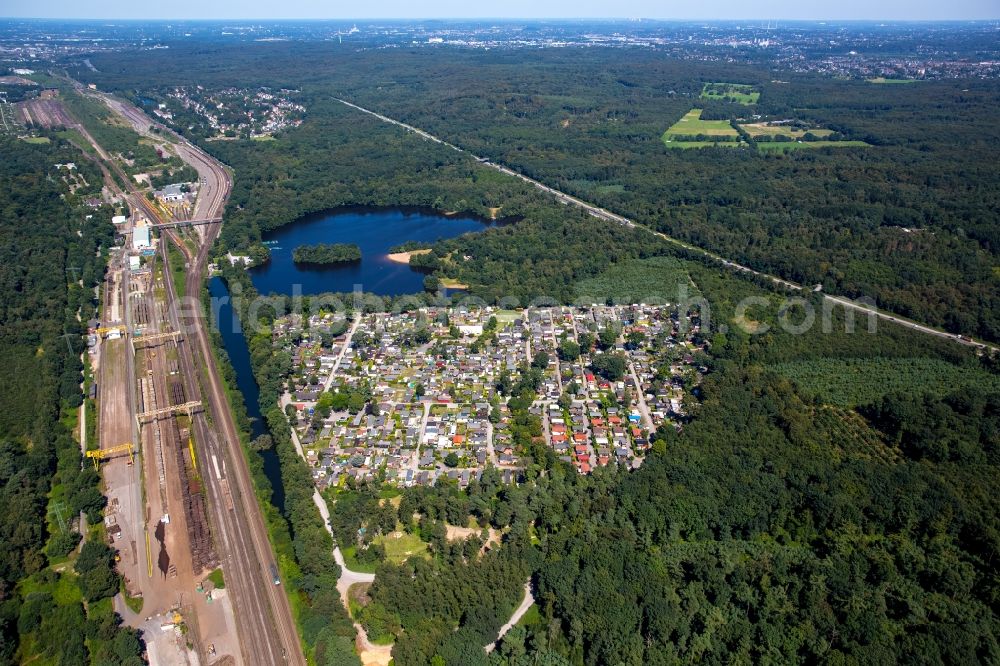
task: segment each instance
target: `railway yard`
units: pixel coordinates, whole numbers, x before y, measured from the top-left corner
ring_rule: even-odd
[[[113,251],[103,291],[100,323],[92,331],[91,363],[98,383],[98,450],[91,455],[101,466],[108,503],[105,520],[109,541],[118,552],[118,567],[125,580],[125,593],[114,604],[126,623],[143,631],[150,664],[259,664],[304,663],[284,587],[275,584],[269,569],[274,558],[232,417],[216,370],[201,317],[183,317],[177,297],[198,298],[210,249],[222,222],[161,229],[139,253],[132,241],[138,226],[170,223],[123,172],[117,160],[106,152],[57,98],[37,99],[20,107],[22,118],[30,125],[77,128],[103,168],[107,190],[128,205],[130,216],[118,229],[125,242]],[[219,220],[231,187],[231,178],[222,166],[175,135],[169,135],[172,152],[198,171],[200,183],[192,210],[196,218]],[[92,94],[146,137],[152,122],[135,108],[99,94]],[[185,293],[179,293],[170,264],[168,245],[185,255]],[[222,573],[224,586],[214,584]]]

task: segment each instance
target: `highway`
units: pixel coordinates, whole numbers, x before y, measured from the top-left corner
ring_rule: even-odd
[[[646,232],[670,243],[707,257],[729,269],[762,278],[777,286],[794,291],[809,292],[809,288],[774,275],[759,271],[725,258],[710,251],[675,238],[556,189],[505,166],[476,155],[467,150],[413,126],[340,98],[334,97],[336,101],[361,112],[372,116],[384,122],[398,126],[421,137],[472,157],[482,164],[523,181],[542,191],[552,195],[563,204],[572,205],[584,210],[595,217],[630,228]],[[823,294],[823,298],[828,302],[923,333],[955,341],[961,344],[984,350],[1000,351],[998,346],[944,331],[842,296]]]
[[[193,254],[174,229],[163,228],[160,246],[167,299],[167,316],[172,329],[184,333],[176,348],[187,399],[202,400],[213,419],[210,423],[204,410],[191,415],[196,453],[204,467],[201,476],[206,491],[216,550],[222,560],[228,591],[236,616],[243,664],[306,664],[284,587],[273,583],[270,568],[275,559],[239,438],[206,331],[204,313],[188,305],[180,308],[168,259],[167,242],[175,244],[186,257],[186,304],[199,303],[209,252],[221,229],[221,216],[232,186],[231,176],[223,166],[200,149],[161,125],[161,134],[152,134],[148,128],[157,124],[134,107],[112,97],[76,88],[82,93],[98,97],[131,123],[140,133],[169,143],[181,158],[197,170],[201,181],[193,218],[218,220],[199,227],[198,251]],[[106,152],[83,130],[84,135],[111,169],[130,187],[126,197],[133,209],[142,211],[152,223],[162,222],[159,214]]]

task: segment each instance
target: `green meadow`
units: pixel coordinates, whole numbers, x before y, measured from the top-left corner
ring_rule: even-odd
[[[725,100],[745,105],[757,104],[760,96],[760,92],[754,89],[754,85],[722,82],[705,83],[699,98],[714,100]]]
[[[661,139],[668,148],[681,148],[702,147],[714,145],[720,145],[733,147],[741,144],[738,133],[728,120],[706,120],[701,118],[702,109],[692,109],[673,125],[664,132]]]

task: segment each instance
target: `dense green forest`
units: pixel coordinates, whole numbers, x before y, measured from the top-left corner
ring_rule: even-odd
[[[138,61],[119,54],[95,54],[99,74],[82,68],[74,74],[128,95],[152,95],[195,78],[204,86],[297,86],[308,113],[303,127],[282,134],[276,145],[254,146],[254,154],[284,151],[284,161],[267,160],[244,174],[265,170],[262,206],[289,206],[282,224],[299,212],[337,203],[337,197],[316,196],[318,172],[339,163],[316,130],[331,122],[330,96],[338,95],[431,131],[468,149],[675,236],[763,270],[842,294],[872,296],[887,309],[952,330],[1000,340],[997,216],[996,201],[1000,178],[991,164],[1000,126],[997,82],[988,80],[924,82],[910,86],[881,86],[788,72],[774,73],[748,65],[682,61],[662,53],[607,49],[526,51],[399,50],[354,53],[332,46],[293,44],[182,47]],[[766,154],[734,149],[665,150],[660,134],[694,106],[705,107],[704,118],[745,118],[749,112],[773,119],[794,119],[872,144],[871,149],[825,148]],[[722,80],[752,84],[762,93],[754,106],[699,97],[705,84]],[[231,153],[247,150],[234,141],[205,145],[238,168],[248,164]],[[311,67],[297,67],[307,51]],[[468,200],[466,209],[477,210],[481,203]],[[213,65],[221,61],[235,64],[222,70]],[[494,205],[508,204],[501,192]]]
[[[660,267],[669,278],[642,293],[669,294],[679,278],[713,303],[712,318],[719,323],[735,324],[735,305],[750,295],[764,300],[752,315],[773,332],[751,336],[737,327],[714,333],[708,378],[685,429],[659,431],[653,452],[636,474],[603,470],[584,478],[543,448],[533,452],[521,486],[504,486],[493,469],[463,492],[452,483],[405,490],[397,506],[388,502],[376,483],[333,494],[331,526],[340,545],[357,549],[357,560],[376,560],[376,580],[355,612],[372,638],[392,637],[396,664],[625,664],[743,661],[907,662],[924,656],[949,663],[997,660],[997,507],[990,490],[1000,459],[1000,401],[994,363],[950,342],[886,324],[873,333],[844,331],[844,312],[835,312],[829,333],[816,328],[797,336],[780,330],[781,298],[751,283],[695,261],[666,257],[620,263],[598,278],[631,287]],[[845,411],[781,376],[789,363],[853,366],[860,359],[897,360],[898,367],[934,367],[965,388],[955,391],[900,382],[869,383],[857,373],[846,373],[867,397],[858,411]],[[258,383],[274,397],[291,363],[285,352],[271,347],[266,327],[253,344]],[[522,582],[530,577],[539,611],[525,627],[510,632],[491,656],[482,651],[520,599]],[[402,528],[428,543],[427,553],[398,564],[387,561],[376,538]],[[471,519],[501,536],[486,549],[487,533],[452,542],[445,537],[445,524],[464,525]],[[288,432],[284,416],[265,398],[273,433]],[[289,445],[282,463],[302,471],[300,483],[308,484],[307,471]],[[226,277],[253,289],[246,273],[232,269]],[[313,517],[304,484],[297,511]],[[389,299],[369,299],[372,307],[390,307]]]
[[[523,303],[538,297],[571,301],[576,281],[599,274],[609,263],[657,254],[666,243],[641,232],[603,223],[581,211],[561,206],[514,178],[500,174],[446,148],[405,133],[334,102],[316,98],[314,120],[270,142],[217,142],[206,145],[237,174],[217,252],[250,247],[258,249],[255,260],[263,260],[268,255],[259,242],[262,234],[306,214],[345,205],[385,205],[428,206],[441,211],[468,211],[488,218],[492,208],[499,207],[506,222],[479,233],[439,243],[431,254],[415,256],[415,263],[471,285],[471,292],[493,302],[506,297]],[[326,165],[323,169],[296,170],[303,154]],[[444,260],[450,253],[460,248],[454,260]]]
[[[1000,397],[997,361],[953,343],[881,321],[873,333],[859,314],[855,332],[844,331],[849,315],[835,309],[829,327],[791,334],[780,323],[825,305],[818,293],[791,307],[767,284],[727,272],[709,260],[561,205],[463,155],[349,109],[330,98],[339,95],[404,120],[678,238],[827,291],[878,297],[880,305],[949,329],[1000,339],[995,152],[998,90],[994,81],[933,82],[884,87],[735,65],[673,60],[662,54],[615,50],[350,52],[333,46],[291,44],[179,47],[135,62],[112,53],[93,56],[98,70],[73,73],[127,95],[155,97],[172,85],[295,87],[307,122],[266,142],[224,141],[202,144],[236,171],[235,184],[218,250],[261,250],[261,234],[312,212],[343,205],[418,205],[506,218],[508,224],[438,243],[417,261],[437,275],[462,281],[485,300],[677,300],[679,288],[711,305],[698,335],[710,342],[705,375],[680,429],[662,428],[638,472],[601,468],[585,478],[532,440],[530,381],[504,392],[529,462],[518,485],[503,485],[493,469],[463,492],[451,483],[405,490],[396,507],[377,484],[348,488],[332,499],[334,538],[376,567],[376,580],[354,611],[373,639],[393,638],[396,665],[754,663],[994,663],[1000,661],[1000,507],[993,491],[1000,464]],[[335,592],[331,542],[313,505],[310,471],[294,450],[278,397],[292,358],[272,343],[266,326],[248,339],[263,412],[282,465],[287,535],[279,545],[306,645],[318,662],[348,659],[353,632]],[[707,82],[740,81],[762,91],[751,111],[772,118],[791,117],[872,145],[864,150],[820,148],[773,155],[740,149],[665,150],[658,137],[693,106]],[[373,538],[399,528],[427,542],[425,553],[393,564]],[[485,650],[531,580],[537,608],[488,655]],[[748,106],[702,98],[706,120],[745,117]],[[445,526],[471,523],[487,532],[449,541]],[[225,267],[224,278],[255,294],[246,272]],[[391,305],[373,296],[365,308]],[[296,66],[308,49],[310,68]]]
[[[140,664],[142,649],[137,633],[122,626],[110,600],[120,590],[112,552],[103,542],[103,499],[97,473],[83,464],[78,442],[73,438],[82,394],[85,322],[97,311],[93,287],[103,278],[108,248],[114,238],[110,208],[87,209],[80,202],[101,189],[101,173],[68,144],[51,136],[52,144],[33,144],[0,138],[0,286],[0,359],[10,380],[0,383],[0,584],[0,663],[25,663],[40,659],[52,664]],[[90,186],[71,193],[54,164],[74,161]],[[91,529],[81,536],[76,517],[85,513]]]
[[[932,396],[894,395],[873,412],[871,421],[805,400],[788,381],[769,371],[724,360],[715,366],[696,417],[681,433],[666,432],[637,474],[603,471],[581,478],[570,467],[543,457],[532,482],[505,488],[489,471],[464,494],[450,484],[406,491],[397,513],[382,521],[379,511],[351,512],[352,502],[335,503],[333,520],[345,535],[398,520],[429,542],[433,559],[414,558],[403,565],[381,564],[361,617],[371,633],[396,632],[395,663],[514,664],[525,653],[552,663],[621,664],[678,663],[694,661],[880,663],[927,660],[948,663],[989,663],[1000,657],[997,639],[996,503],[990,489],[998,461],[999,394]],[[480,650],[519,599],[518,582],[526,570],[532,571],[540,617],[523,631],[511,632],[491,658]],[[462,523],[468,514],[481,524],[507,530],[500,547],[478,556],[482,538],[446,543],[440,521]],[[928,455],[918,444],[938,442],[949,430],[963,443],[953,456]],[[908,427],[907,417],[924,409],[935,415]],[[435,628],[457,625],[457,633]]]
[[[321,265],[356,262],[362,260],[361,249],[356,244],[340,243],[330,244],[300,245],[293,250],[293,261],[297,264],[306,264]]]

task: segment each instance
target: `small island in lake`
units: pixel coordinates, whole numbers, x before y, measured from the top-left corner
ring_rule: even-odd
[[[302,245],[295,248],[292,256],[295,264],[325,265],[356,262],[361,260],[362,255],[360,247],[356,244],[342,243],[335,243],[331,244]]]

